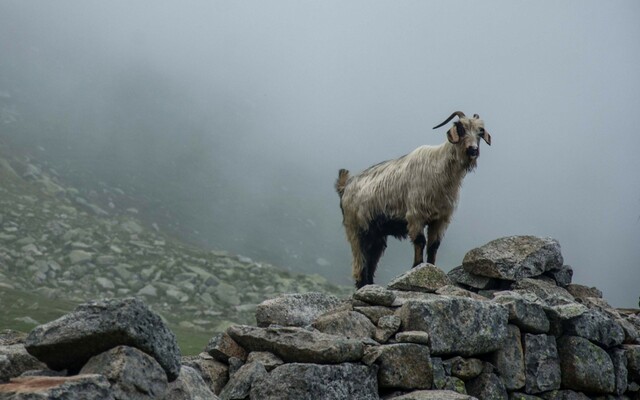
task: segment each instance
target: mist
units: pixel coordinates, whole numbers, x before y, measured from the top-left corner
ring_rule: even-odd
[[[523,234],[555,237],[561,243],[566,264],[573,266],[575,282],[600,288],[612,306],[637,307],[640,290],[640,158],[635,112],[640,111],[640,3],[633,1],[440,2],[338,1],[109,1],[31,1],[3,0],[0,11],[0,135],[37,149],[62,171],[72,171],[77,184],[114,186],[148,201],[140,216],[189,242],[212,249],[223,249],[296,271],[321,274],[336,283],[351,284],[350,251],[343,232],[338,198],[332,186],[340,167],[356,173],[373,164],[403,155],[423,144],[439,144],[445,140],[445,129],[431,130],[455,110],[480,114],[493,138],[491,147],[483,146],[476,171],[465,178],[460,203],[438,254],[438,266],[446,271],[460,265],[466,251],[501,236]],[[411,243],[392,240],[378,268],[377,283],[385,283],[411,266],[413,254]]]

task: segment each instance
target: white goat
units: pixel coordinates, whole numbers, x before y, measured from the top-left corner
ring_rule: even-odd
[[[340,197],[340,201],[347,238],[351,246],[353,256],[352,269],[357,288],[372,283],[378,262],[386,247],[387,236],[391,235],[400,240],[409,236],[414,246],[414,267],[422,263],[425,246],[427,246],[427,262],[434,265],[438,248],[451,219],[456,206],[462,181],[467,173],[475,168],[479,152],[479,142],[482,137],[489,146],[492,138],[484,128],[484,124],[477,114],[471,119],[458,110],[434,129],[441,127],[457,116],[459,118],[447,132],[448,141],[438,146],[421,146],[410,153],[397,159],[386,161],[368,168],[358,175],[349,178],[349,171],[341,168],[335,187]],[[424,229],[428,225],[427,236],[425,240]]]

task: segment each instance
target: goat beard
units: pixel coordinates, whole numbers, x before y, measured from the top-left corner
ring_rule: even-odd
[[[477,158],[478,157],[474,158],[467,157],[464,162],[464,167],[467,172],[472,172],[477,166]]]

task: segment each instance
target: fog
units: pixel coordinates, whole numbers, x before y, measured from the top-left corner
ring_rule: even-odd
[[[447,271],[459,265],[468,250],[499,237],[520,233],[558,238],[566,263],[574,267],[574,282],[599,287],[613,306],[636,307],[640,293],[640,141],[635,114],[640,108],[640,3],[636,1],[489,1],[179,1],[45,1],[1,0],[0,5],[0,134],[43,149],[44,156],[76,173],[77,182],[110,184],[149,201],[140,215],[192,243],[214,249],[223,249],[298,271],[318,273],[337,283],[351,284],[350,255],[333,186],[339,167],[357,172],[373,164],[403,155],[422,144],[439,144],[445,140],[445,129],[431,130],[455,110],[480,114],[492,136],[492,147],[483,146],[477,170],[466,177],[458,209],[438,254],[438,266]],[[410,268],[413,254],[410,242],[391,240],[378,269],[377,282],[383,283]]]

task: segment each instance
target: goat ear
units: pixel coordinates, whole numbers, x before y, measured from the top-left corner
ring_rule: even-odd
[[[453,144],[457,144],[459,141],[460,140],[456,125],[455,125],[448,131],[447,132],[447,137],[449,142]]]
[[[485,131],[482,137],[484,140],[488,145],[491,145],[491,135],[486,131]]]

